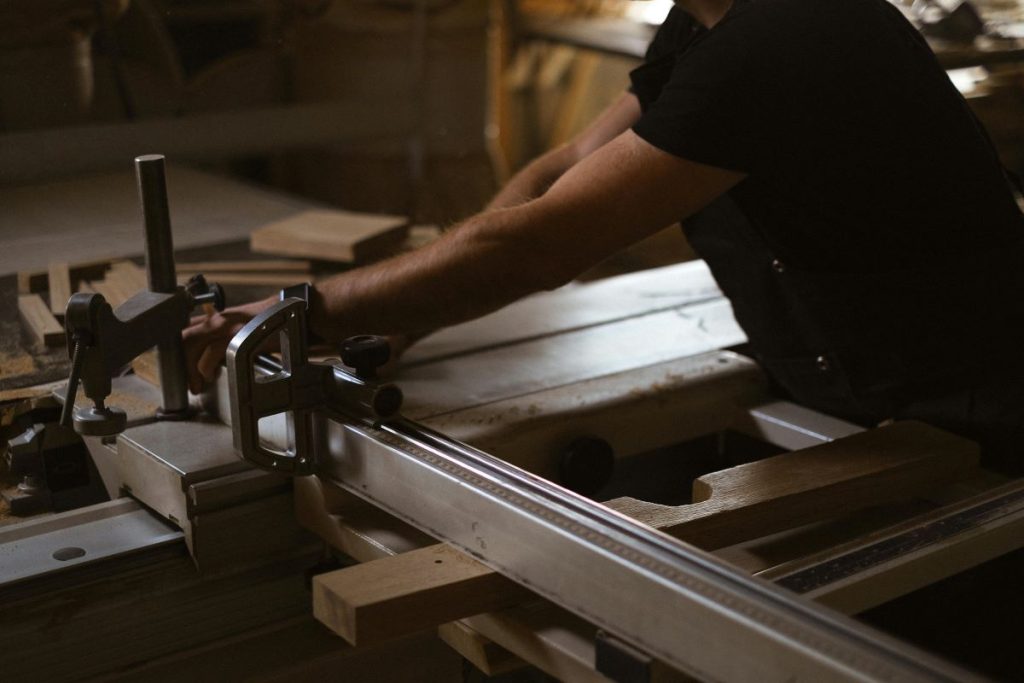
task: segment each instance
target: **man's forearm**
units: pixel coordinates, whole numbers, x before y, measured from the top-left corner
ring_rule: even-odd
[[[578,160],[571,145],[562,145],[536,159],[523,168],[509,180],[488,204],[487,209],[502,209],[517,206],[540,196]]]
[[[417,251],[331,278],[317,285],[318,296],[314,299],[311,324],[313,331],[327,340],[336,341],[352,334],[413,335],[483,315],[531,293],[563,284],[575,275],[568,261],[538,255],[536,242],[524,227],[532,218],[529,206],[512,209],[488,211],[471,218],[436,242]]]

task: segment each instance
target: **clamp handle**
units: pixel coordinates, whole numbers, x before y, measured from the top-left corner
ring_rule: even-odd
[[[300,476],[314,473],[316,467],[313,410],[324,399],[326,382],[331,372],[330,366],[309,363],[306,335],[306,303],[299,298],[289,298],[273,305],[242,328],[230,342],[226,355],[230,395],[234,448],[241,458],[267,470]],[[288,430],[287,451],[272,450],[261,443],[259,433],[259,419],[286,412]],[[256,371],[257,354],[261,347],[275,336],[279,334],[283,370],[267,377],[260,377]]]

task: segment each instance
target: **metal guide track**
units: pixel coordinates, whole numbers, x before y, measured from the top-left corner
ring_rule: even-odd
[[[721,681],[980,681],[977,676],[764,581],[735,570],[714,557],[498,459],[405,420],[374,427],[354,425],[351,418],[338,415],[326,421],[325,430],[330,456],[321,458],[321,471],[345,488],[440,539],[446,540],[508,577],[670,665],[703,680]]]

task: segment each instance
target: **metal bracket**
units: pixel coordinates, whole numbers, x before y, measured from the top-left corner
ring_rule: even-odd
[[[364,365],[364,376],[350,373],[337,361],[320,363],[309,361],[305,301],[298,298],[289,298],[272,306],[241,329],[231,342],[226,353],[234,448],[241,458],[270,471],[300,476],[314,474],[317,465],[314,414],[318,410],[372,423],[397,416],[402,403],[402,391],[394,384],[378,382],[371,378],[376,365],[387,360],[388,348],[383,338],[365,336],[348,339],[349,358],[357,368]],[[262,445],[259,432],[260,419],[284,413],[287,418],[286,451],[276,451]],[[282,363],[271,371],[267,369],[276,364],[265,357],[258,357],[258,351],[275,336],[279,335]]]
[[[251,321],[232,339],[226,354],[230,392],[234,447],[243,459],[267,470],[301,476],[312,474],[316,467],[316,451],[313,435],[313,410],[324,403],[327,394],[326,385],[333,373],[332,365],[309,362],[306,338],[306,303],[296,298],[290,298],[274,305]],[[284,451],[270,449],[261,443],[259,432],[259,419],[281,413],[287,413],[287,445]],[[282,359],[282,370],[268,376],[257,371],[256,363],[258,351],[275,336],[279,336]]]

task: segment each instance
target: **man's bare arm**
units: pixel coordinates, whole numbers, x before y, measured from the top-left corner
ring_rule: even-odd
[[[628,130],[569,169],[543,196],[511,208],[492,210],[478,214],[427,247],[384,262],[338,275],[318,284],[311,319],[312,331],[330,341],[354,334],[410,335],[478,317],[534,292],[557,287],[613,253],[698,210],[741,180],[742,174],[677,158],[652,146]],[[272,298],[196,324],[185,333],[193,390],[213,375],[230,337],[253,313],[272,304]]]
[[[639,119],[641,112],[638,99],[632,93],[624,93],[619,99],[608,107],[580,133],[569,142],[547,152],[530,163],[512,177],[495,196],[488,205],[488,209],[510,208],[539,197],[570,168],[584,158],[628,129]]]

